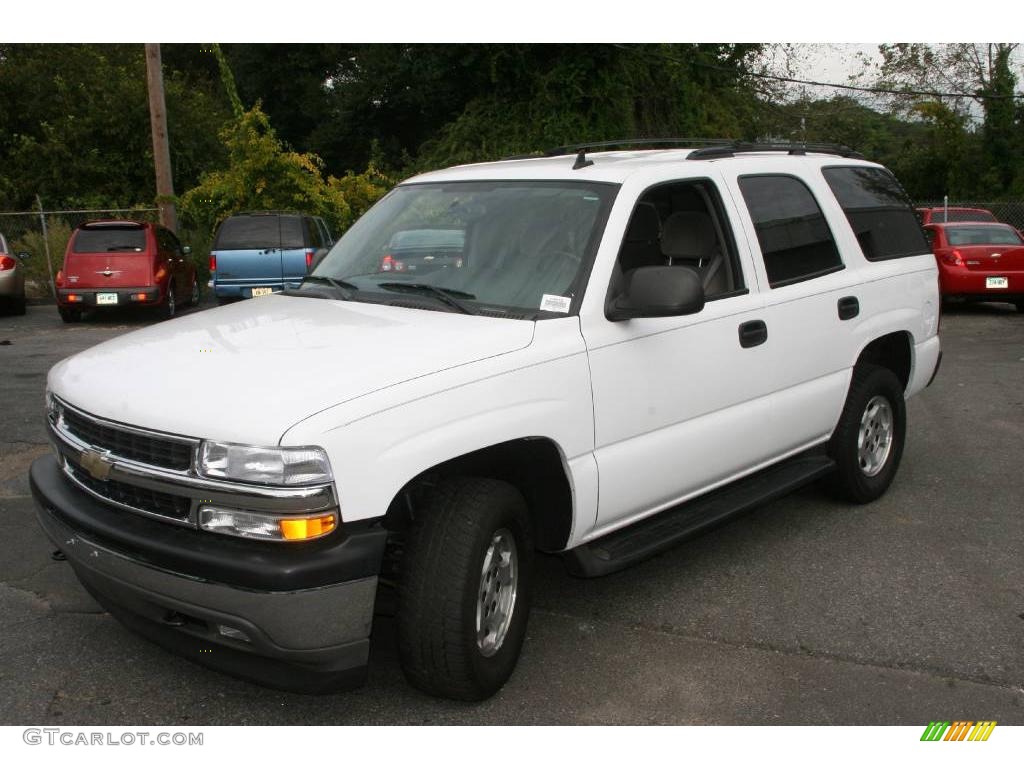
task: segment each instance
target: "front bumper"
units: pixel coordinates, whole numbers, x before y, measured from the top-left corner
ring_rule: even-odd
[[[340,533],[335,541],[292,546],[243,541],[169,525],[105,505],[69,483],[53,456],[44,456],[33,463],[29,476],[40,524],[53,543],[62,551],[83,585],[121,622],[169,649],[201,664],[273,687],[312,693],[337,690],[360,684],[365,675],[378,572],[386,534],[382,529]],[[234,573],[231,582],[214,577]]]

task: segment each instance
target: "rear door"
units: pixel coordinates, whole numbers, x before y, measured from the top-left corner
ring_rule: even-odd
[[[252,287],[263,287],[280,288],[283,282],[281,241],[282,237],[280,221],[283,217],[273,214],[247,214],[229,217],[219,228],[212,253],[216,258],[216,284],[226,286],[236,286],[242,289],[242,296],[248,296]]]

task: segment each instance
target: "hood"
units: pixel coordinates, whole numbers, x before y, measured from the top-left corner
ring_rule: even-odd
[[[51,370],[48,384],[57,396],[86,411],[119,422],[188,436],[262,445],[274,445],[291,425],[321,410],[409,380],[524,348],[532,342],[535,324],[531,322],[373,304],[272,295],[192,314],[118,337],[62,361]]]

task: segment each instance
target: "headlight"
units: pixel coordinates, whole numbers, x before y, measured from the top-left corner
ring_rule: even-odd
[[[328,458],[323,449],[316,447],[260,447],[203,441],[199,453],[199,473],[207,477],[270,485],[295,486],[326,483],[333,479]]]

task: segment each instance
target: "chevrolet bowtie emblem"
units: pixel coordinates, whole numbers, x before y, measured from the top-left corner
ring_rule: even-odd
[[[114,465],[105,455],[93,450],[85,450],[81,452],[80,461],[81,466],[95,479],[100,480],[106,480],[109,476]]]

